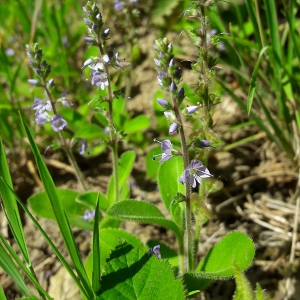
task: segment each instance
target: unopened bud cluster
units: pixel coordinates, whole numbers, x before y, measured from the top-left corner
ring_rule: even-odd
[[[43,86],[45,81],[51,72],[51,66],[45,61],[47,60],[43,60],[43,52],[41,48],[40,49],[37,43],[34,44],[30,45],[26,45],[26,52],[28,59],[28,63],[30,67],[34,70],[36,75],[37,75],[38,79],[29,79],[28,82],[33,85],[38,86]],[[53,79],[48,80],[48,86],[52,86],[54,83]]]
[[[63,119],[61,115],[57,114],[55,103],[60,102],[64,107],[68,107],[72,106],[66,101],[66,93],[63,93],[61,98],[56,100],[48,99],[41,99],[34,96],[34,101],[31,107],[35,113],[35,123],[38,125],[43,125],[46,123],[50,123],[53,130],[56,132],[63,130],[66,125],[67,125],[67,121]],[[43,58],[43,52],[36,42],[35,44],[30,45],[26,45],[26,51],[30,67],[35,71],[36,75],[36,79],[29,79],[28,82],[32,85],[44,88],[49,97],[50,93],[49,88],[54,87],[54,80],[50,79],[47,83],[47,78],[51,71],[51,67]]]
[[[98,43],[99,41],[99,34],[100,36],[102,30],[103,24],[102,16],[97,5],[96,4],[89,1],[88,1],[86,5],[83,8],[85,15],[84,21],[88,29],[89,36],[85,38],[86,41],[90,43]],[[109,31],[109,30],[102,33],[107,37],[108,37]]]

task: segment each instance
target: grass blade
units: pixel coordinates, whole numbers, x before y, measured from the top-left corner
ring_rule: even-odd
[[[8,187],[10,191],[15,197],[18,203],[29,217],[34,224],[43,236],[50,246],[55,254],[56,254],[58,258],[66,269],[74,281],[77,286],[78,286],[80,290],[85,296],[86,297],[88,297],[85,290],[75,274],[68,263],[64,258],[51,240],[43,229],[39,224],[38,222],[24,204],[15,193],[12,189]],[[1,182],[4,179],[0,179]]]
[[[99,222],[99,193],[96,207],[94,224],[93,239],[93,263],[92,282],[92,286],[95,293],[97,295],[100,291],[101,286],[100,283],[100,276],[101,272],[100,267],[100,241]]]
[[[55,185],[51,176],[40,154],[37,146],[29,129],[27,125],[23,120],[20,113],[20,117],[30,144],[33,154],[34,154],[39,173],[49,198],[61,233],[67,248],[69,254],[73,263],[77,273],[88,295],[88,299],[93,299],[94,294],[84,267],[70,227],[68,220],[64,211],[57,193]]]
[[[262,120],[258,117],[252,112],[250,110],[250,116],[261,129],[266,132],[267,135],[269,139],[273,141],[279,148],[283,150],[282,147],[282,146],[275,136],[270,131],[264,124],[263,120]],[[247,107],[245,103],[238,97],[222,82],[218,80],[218,82],[224,91],[228,93],[237,104],[246,112],[247,112]]]
[[[50,300],[52,299],[42,287],[37,280],[36,276],[30,272],[12,248],[5,239],[1,236],[0,237],[0,241],[2,242],[1,246],[4,250],[9,252],[9,253],[13,258],[17,264],[23,271],[26,275],[31,281],[37,289],[39,291],[40,295],[45,297],[45,298]],[[8,255],[9,259],[12,259],[9,257]]]
[[[15,239],[22,254],[25,260],[27,265],[31,265],[30,258],[26,244],[24,234],[20,217],[16,201],[14,196],[9,191],[7,187],[3,182],[6,182],[9,187],[12,188],[12,182],[10,174],[2,141],[0,141],[0,175],[3,179],[0,183],[0,191],[4,205],[7,216],[9,221],[10,227]]]
[[[259,27],[257,21],[257,16],[255,15],[255,11],[253,5],[253,1],[251,0],[246,0],[245,3],[246,1],[247,10],[249,14],[249,17],[251,21],[253,28],[253,32],[255,36],[256,41],[259,43],[260,47],[262,46],[262,43],[259,32]]]
[[[8,254],[4,248],[2,244],[0,244],[0,265],[3,270],[9,275],[18,286],[23,294],[29,295],[30,293],[27,287],[18,270],[11,258]],[[2,240],[2,235],[1,238]]]
[[[253,73],[251,79],[248,96],[247,107],[247,112],[249,116],[251,109],[256,88],[258,72],[261,60],[265,51],[269,48],[271,47],[267,46],[261,50],[257,61],[255,65]]]

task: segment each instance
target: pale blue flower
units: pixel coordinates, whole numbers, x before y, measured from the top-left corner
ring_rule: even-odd
[[[36,115],[35,123],[38,125],[42,125],[49,121],[50,117],[50,116],[47,112],[43,112],[41,113]]]
[[[158,259],[161,259],[160,249],[160,245],[157,245],[152,248],[148,250],[147,254],[150,255],[155,254],[153,255],[157,256]]]
[[[34,97],[34,101],[31,107],[35,112],[36,115],[38,115],[46,111],[51,111],[52,109],[51,102],[48,100],[43,100],[36,97]]]
[[[53,129],[53,130],[57,132],[63,130],[63,128],[67,125],[67,121],[63,119],[60,115],[57,114],[52,117],[51,116],[50,122]]]
[[[179,181],[183,184],[187,182],[195,189],[197,181],[201,186],[202,182],[201,178],[206,178],[213,177],[213,176],[209,171],[202,163],[201,161],[197,160],[192,160],[192,161],[189,165],[183,172],[182,176],[180,176]]]
[[[106,86],[107,87],[109,83],[108,82],[108,78],[106,73],[104,72],[95,71],[94,68],[91,72],[92,79],[91,81],[92,85],[95,85],[101,88],[101,90],[104,90]]]
[[[95,216],[95,211],[87,210],[86,209],[82,218],[87,221],[88,221],[92,220]]]
[[[161,160],[158,162],[160,163],[164,162],[168,160],[173,157],[172,151],[177,152],[177,151],[173,149],[173,146],[170,140],[163,140],[163,141],[159,143],[161,143],[161,149],[163,153],[161,154],[153,155],[152,159],[155,160],[157,156],[158,157],[161,157]],[[154,140],[158,142],[160,142],[156,140],[156,139]]]

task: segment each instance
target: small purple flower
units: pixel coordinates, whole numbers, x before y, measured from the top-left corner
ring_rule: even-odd
[[[186,112],[187,114],[191,114],[195,112],[199,107],[200,106],[190,106],[186,108]]]
[[[195,189],[197,181],[201,186],[202,182],[201,178],[206,178],[213,177],[213,176],[209,171],[202,163],[201,161],[197,160],[192,160],[192,161],[189,165],[183,172],[182,176],[180,176],[179,181],[183,184],[187,182],[192,185],[193,189],[194,187]]]
[[[154,254],[156,256],[157,256],[158,259],[161,259],[160,249],[160,245],[157,245],[152,248],[148,250],[147,254],[149,255]]]
[[[91,81],[92,85],[95,85],[99,87],[103,90],[107,87],[109,83],[108,82],[108,78],[106,73],[104,72],[95,71],[94,68],[91,72],[92,79]]]
[[[42,113],[46,111],[51,111],[52,109],[51,102],[48,100],[43,100],[36,97],[34,97],[34,101],[32,106],[30,107],[35,111],[35,115],[37,116]]]
[[[61,93],[61,98],[58,99],[57,102],[61,102],[62,105],[68,108],[70,108],[72,104],[71,104],[67,101],[67,97],[68,93],[65,91],[63,91],[62,95]]]
[[[164,114],[167,119],[167,120],[171,122],[169,129],[169,134],[172,134],[176,132],[178,128],[178,124],[176,122],[176,118],[173,112],[167,111],[165,112],[164,113]]]
[[[116,52],[115,48],[113,51],[113,57],[112,57],[110,62],[112,66],[117,68],[117,67],[121,69],[123,69],[123,67],[121,63],[118,59],[118,52]]]
[[[119,11],[123,9],[124,5],[124,3],[118,0],[115,0],[114,3],[114,7],[115,11]]]
[[[63,128],[67,125],[67,121],[63,119],[60,115],[56,114],[58,115],[54,115],[51,119],[50,122],[53,129],[53,130],[57,132],[63,130]]]
[[[105,54],[102,59],[105,63],[109,63],[110,61],[110,59],[108,55],[106,54]]]
[[[80,149],[79,154],[82,155],[83,155],[86,150],[87,152],[88,146],[88,141],[86,139],[82,138],[78,138],[77,141],[78,139]]]
[[[88,221],[92,220],[95,216],[95,211],[87,210],[86,209],[82,218],[87,221]]]
[[[169,141],[171,140],[163,140],[161,143],[161,149],[163,153],[161,154],[153,155],[152,159],[155,160],[157,156],[158,157],[161,157],[161,160],[158,162],[160,163],[164,162],[168,160],[173,157],[172,151],[177,151],[175,150],[174,150],[171,142]],[[156,138],[155,141],[157,141]]]
[[[47,112],[43,112],[36,115],[35,123],[38,125],[42,125],[49,121],[50,117],[50,116]]]

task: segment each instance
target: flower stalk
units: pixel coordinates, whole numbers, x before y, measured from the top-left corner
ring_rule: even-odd
[[[34,111],[35,109],[36,120],[35,120],[38,125],[42,125],[46,123],[46,122],[50,122],[52,127],[54,131],[58,132],[63,150],[64,150],[73,168],[77,178],[83,190],[86,191],[87,189],[85,181],[82,173],[77,163],[70,146],[64,134],[63,129],[67,125],[67,121],[62,118],[57,112],[56,104],[56,100],[54,100],[50,91],[50,88],[54,86],[54,80],[50,79],[47,83],[47,78],[51,71],[51,66],[44,60],[42,60],[43,54],[42,49],[38,47],[38,44],[34,44],[32,45],[26,45],[26,47],[29,64],[36,73],[38,79],[29,79],[28,82],[33,85],[38,87],[42,87],[46,94],[48,99],[47,101],[35,98],[34,103],[32,107]],[[67,107],[71,106],[65,101],[62,101],[62,104]],[[48,111],[53,113],[52,117],[49,115]]]
[[[84,66],[88,65],[92,65],[92,84],[99,86],[103,91],[107,86],[107,99],[105,100],[108,104],[107,118],[109,126],[109,145],[112,151],[112,161],[114,185],[115,202],[119,201],[120,198],[119,193],[119,183],[118,160],[119,162],[118,153],[118,138],[113,119],[113,104],[114,96],[110,76],[109,63],[120,68],[121,64],[117,58],[117,52],[112,59],[105,52],[105,48],[106,40],[109,34],[109,29],[102,30],[103,25],[102,16],[96,4],[92,4],[89,0],[83,9],[86,14],[86,18],[84,20],[87,26],[90,36],[85,39],[99,48],[99,56],[95,61],[91,58],[85,62]],[[99,63],[100,68],[96,67]],[[104,72],[100,71],[101,67]]]

